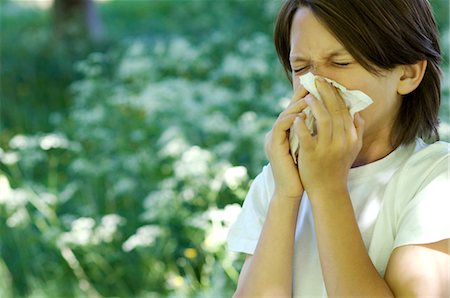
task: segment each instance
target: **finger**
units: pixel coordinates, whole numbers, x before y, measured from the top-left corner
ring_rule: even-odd
[[[304,110],[308,106],[304,99],[302,99],[300,100],[295,102],[289,105],[281,114],[285,114],[283,115],[290,114],[298,114]]]
[[[294,132],[297,136],[299,140],[299,145],[302,149],[306,150],[310,150],[314,148],[314,140],[310,133],[310,132],[307,127],[305,122],[306,116],[305,114],[301,113],[300,116],[296,117],[293,125],[294,129]]]
[[[348,111],[346,104],[336,87],[335,87],[324,79],[320,77],[315,81],[315,83],[318,91],[326,107],[331,114],[335,113],[339,114],[345,111]]]
[[[316,119],[318,143],[326,145],[331,141],[332,131],[332,123],[331,118],[329,113],[322,102],[313,96],[308,95],[305,100],[310,108],[314,118]]]
[[[289,104],[290,105],[296,102],[304,97],[308,94],[308,91],[301,85],[299,85],[294,91],[294,93]]]
[[[281,144],[287,140],[287,131],[289,130],[293,123],[295,119],[298,115],[296,114],[290,114],[286,115],[280,115],[280,116],[274,124],[272,128],[272,135],[273,141],[277,144]]]
[[[333,140],[340,141],[345,141],[345,135],[351,132],[352,127],[353,129],[353,121],[351,117],[347,107],[342,97],[336,87],[326,81],[322,78],[319,78],[316,82],[317,89],[331,117],[332,125],[332,136]]]

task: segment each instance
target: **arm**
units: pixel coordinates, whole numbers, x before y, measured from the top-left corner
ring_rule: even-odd
[[[337,190],[330,193],[324,192],[315,194],[314,200],[317,204],[312,206],[319,253],[321,265],[327,292],[330,297],[336,296],[349,297],[351,296],[370,297],[380,296],[385,297],[392,297],[393,295],[387,283],[378,273],[369,257],[361,236],[354,214],[354,212],[347,190],[337,191]]]
[[[292,287],[292,263],[294,251],[294,238],[299,202],[292,202],[275,197],[271,201],[268,213],[257,247],[253,256],[248,256],[245,262],[239,278],[238,287],[234,297],[246,297],[250,296],[267,297],[275,296],[284,297],[291,297]]]
[[[249,296],[268,297],[277,296],[288,297],[292,296],[292,279],[295,231],[298,211],[303,190],[297,168],[289,152],[288,132],[294,121],[298,117],[298,113],[306,107],[306,103],[301,99],[308,92],[302,88],[297,88],[289,107],[281,113],[266,138],[266,151],[269,158],[275,183],[275,188],[270,203],[267,214],[258,243],[253,256],[247,258],[240,275],[237,289],[234,297],[245,297]]]
[[[450,239],[446,239],[434,243],[418,245],[407,245],[396,248],[390,257],[386,272],[385,278],[395,295],[399,297],[450,297]]]
[[[347,187],[347,179],[349,170],[361,149],[364,124],[358,114],[353,121],[342,99],[334,87],[320,79],[316,83],[323,102],[311,97],[307,102],[317,122],[317,136],[311,136],[303,120],[296,122],[295,129],[300,141],[299,164],[301,180],[310,200],[312,209],[321,267],[328,296],[389,297],[392,293],[388,285],[375,269],[369,257],[361,236],[356,220]]]
[[[396,248],[390,258],[384,279],[377,272],[368,255],[360,234],[349,199],[345,192],[330,194],[317,194],[316,202],[327,202],[327,204],[313,206],[313,212],[320,257],[325,282],[329,296],[363,296],[404,297],[450,297],[450,240],[446,239],[435,243],[419,245],[408,245]]]

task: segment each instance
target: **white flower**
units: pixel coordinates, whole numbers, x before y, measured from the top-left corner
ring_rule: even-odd
[[[71,227],[71,228],[73,231],[84,230],[91,230],[95,225],[95,220],[89,217],[80,217],[72,222]]]
[[[123,224],[124,222],[125,224],[125,218],[122,217],[116,214],[109,214],[102,217],[100,225],[95,229],[94,236],[97,242],[105,242],[107,243],[112,241],[118,229],[118,226]]]
[[[227,227],[229,227],[237,218],[241,210],[241,206],[238,204],[229,204],[223,209],[219,209],[215,207],[209,209],[206,213],[207,217],[213,222],[216,222],[222,224]]]
[[[181,196],[185,201],[189,201],[193,199],[195,197],[196,193],[194,189],[189,187],[185,187],[181,192]]]
[[[185,283],[184,278],[181,276],[170,272],[168,276],[166,277],[166,281],[168,288],[173,289],[178,289],[182,287]]]
[[[23,225],[29,222],[30,220],[29,214],[25,208],[19,208],[7,219],[7,223],[6,221],[8,227],[13,228],[18,226]]]
[[[122,217],[116,214],[109,214],[104,216],[103,216],[101,220],[101,225],[108,226],[117,226],[122,224],[125,222],[125,218]]]
[[[71,230],[61,235],[58,241],[58,245],[61,247],[68,245],[82,246],[91,245],[97,245],[101,243],[107,243],[112,241],[118,229],[118,226],[124,223],[125,219],[115,214],[110,214],[102,217],[100,225],[96,227],[96,223],[94,219],[89,217],[83,217],[73,220],[71,224]]]
[[[224,174],[224,180],[226,184],[230,189],[234,190],[238,188],[242,183],[248,179],[247,169],[243,166],[235,166],[237,167],[232,167],[227,169]]]
[[[14,212],[19,209],[23,208],[28,202],[28,198],[30,194],[27,190],[19,188],[17,189],[12,189],[6,176],[0,175],[0,205],[5,205],[8,212]]]
[[[44,192],[39,195],[39,198],[45,202],[45,203],[49,205],[53,205],[56,204],[57,200],[58,200],[56,196],[57,195],[51,194],[53,193]]]
[[[147,221],[152,221],[157,220],[160,216],[164,217],[167,212],[170,212],[171,203],[177,195],[173,189],[175,188],[169,185],[167,186],[161,185],[162,189],[151,192],[145,199],[143,203],[145,210],[141,215],[140,219]]]
[[[90,244],[93,234],[93,229],[95,225],[95,223],[94,219],[86,217],[82,217],[82,218],[77,219],[73,222],[72,223],[72,230],[70,231],[71,237],[72,235],[71,242],[74,244],[82,246]]]
[[[159,155],[164,158],[165,157],[177,157],[187,150],[188,150],[189,146],[178,127],[171,127],[166,129],[160,138],[159,137],[158,143],[162,145],[162,149],[159,151]]]
[[[226,227],[230,227],[237,219],[240,213],[242,208],[241,207],[239,204],[228,204],[224,209],[223,214],[224,212],[224,216],[223,220]]]
[[[123,243],[122,248],[125,252],[131,251],[137,247],[147,247],[152,245],[155,241],[156,237],[162,234],[162,230],[159,226],[151,225],[147,225],[141,227],[137,230],[135,234],[130,237]]]
[[[56,134],[48,134],[46,135],[40,139],[40,145],[41,149],[46,150],[48,150],[54,148],[62,148],[64,149],[69,147],[69,141],[64,137],[60,135]]]
[[[255,112],[250,111],[242,114],[239,120],[239,122],[240,122],[245,125],[246,124],[252,124],[256,122],[257,118],[257,116]]]
[[[19,154],[16,152],[5,152],[7,153],[2,153],[0,156],[0,160],[3,164],[8,165],[12,165],[17,163],[20,159]]]
[[[183,64],[185,65],[189,62],[193,61],[198,57],[199,53],[186,39],[180,38],[174,38],[169,45],[168,50],[167,56],[176,63],[183,61],[184,63],[180,63],[179,67],[183,67]]]
[[[231,204],[233,205],[228,205],[223,209],[212,208],[207,211],[207,215],[212,223],[206,234],[206,237],[202,247],[209,252],[214,252],[224,245],[226,241],[230,225],[235,222],[239,214],[241,209],[240,205],[236,204]]]
[[[145,48],[145,44],[139,41],[133,43],[127,50],[118,68],[118,72],[117,73],[118,77],[126,80],[135,78],[139,78],[145,75],[151,74],[152,66],[150,59],[145,56],[146,49]]]
[[[215,177],[217,178],[211,179],[209,181],[209,186],[212,193],[218,193],[222,187],[223,183],[223,179],[221,178]]]
[[[9,142],[9,144],[10,148],[15,149],[25,149],[30,148],[36,146],[36,139],[32,137],[29,137],[24,135],[18,134],[20,135],[15,135]]]
[[[71,223],[71,229],[69,232],[63,233],[60,237],[58,241],[58,245],[62,247],[68,244],[72,244],[78,246],[85,246],[90,244],[94,244],[93,241],[93,229],[95,225],[95,220],[91,218],[87,217],[82,217],[75,220]]]
[[[176,195],[174,191],[173,190],[164,188],[165,189],[158,190],[150,193],[145,199],[143,204],[146,209],[151,209],[156,207],[154,206],[163,206],[164,202],[172,200],[175,195]]]
[[[12,196],[13,191],[10,186],[9,180],[5,176],[1,175],[0,176],[0,204],[6,204],[7,202]]]
[[[215,252],[222,246],[223,246],[226,241],[227,236],[228,232],[228,229],[219,224],[215,222],[213,222],[212,226],[211,226],[206,235],[206,237],[203,243],[203,248],[208,251],[211,252]]]
[[[210,152],[201,148],[197,146],[193,146],[181,155],[181,159],[176,162],[174,166],[175,173],[176,177],[184,178],[189,177],[204,176],[208,173],[209,165],[212,159],[212,156]]]

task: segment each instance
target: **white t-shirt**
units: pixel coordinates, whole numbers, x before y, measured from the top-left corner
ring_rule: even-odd
[[[380,275],[384,275],[389,258],[394,248],[404,245],[430,243],[450,238],[450,204],[449,153],[450,143],[438,142],[427,146],[422,140],[418,139],[415,144],[400,147],[381,160],[359,167],[350,169],[348,183],[348,188],[360,231],[370,257]],[[293,282],[294,297],[327,296],[321,270],[314,229],[314,223],[310,204],[305,192],[300,204],[296,228]],[[270,165],[266,165],[255,179],[246,197],[240,214],[228,233],[228,245],[230,250],[250,254],[254,254],[274,189],[274,181]]]

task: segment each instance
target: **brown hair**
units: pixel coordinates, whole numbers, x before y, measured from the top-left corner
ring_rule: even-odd
[[[377,74],[379,69],[389,70],[398,65],[410,65],[422,60],[427,60],[427,67],[423,78],[419,86],[412,92],[403,96],[403,100],[391,133],[391,141],[393,146],[411,143],[418,137],[439,139],[439,135],[437,130],[440,101],[440,80],[441,72],[440,68],[441,56],[438,31],[428,0],[287,0],[279,12],[274,31],[274,41],[278,56],[290,81],[292,72],[289,60],[290,48],[290,33],[293,17],[297,9],[303,7],[308,7],[313,13],[334,35],[344,46],[351,55],[368,71]]]

